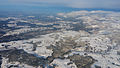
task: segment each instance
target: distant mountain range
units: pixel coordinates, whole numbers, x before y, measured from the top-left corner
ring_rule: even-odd
[[[61,12],[64,13],[74,11],[86,10],[89,11],[98,10],[111,11],[120,12],[120,9],[110,9],[96,8],[78,8],[64,7],[63,6],[61,7],[58,6],[54,7],[44,6],[46,7],[34,6],[0,6],[0,15],[1,13],[4,14],[4,13],[7,14],[5,13],[12,14],[17,14],[21,13],[28,14],[38,14],[43,13],[48,14],[61,13]]]

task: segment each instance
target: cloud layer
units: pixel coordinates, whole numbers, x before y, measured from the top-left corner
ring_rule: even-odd
[[[100,8],[115,9],[120,9],[119,5],[120,7],[120,0],[0,0],[0,5],[20,5],[35,6],[63,6],[67,7],[82,8]]]

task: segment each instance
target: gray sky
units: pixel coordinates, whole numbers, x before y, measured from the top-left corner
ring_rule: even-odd
[[[68,7],[81,8],[100,8],[115,9],[120,9],[120,0],[0,0],[0,5],[4,5],[2,6],[9,5],[19,5],[34,6],[64,6]]]

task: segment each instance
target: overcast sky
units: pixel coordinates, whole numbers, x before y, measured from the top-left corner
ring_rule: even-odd
[[[12,5],[18,5],[33,6],[63,6],[67,7],[82,8],[100,8],[115,9],[120,9],[120,0],[0,0],[0,6],[3,5],[1,6]]]

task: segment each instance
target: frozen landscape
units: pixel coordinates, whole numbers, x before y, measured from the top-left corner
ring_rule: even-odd
[[[39,15],[42,17],[36,16],[30,16],[10,17],[0,17],[0,64],[1,68],[120,68],[120,14],[119,12],[107,11],[72,11],[74,12],[64,13],[57,13],[56,15],[46,16]]]

